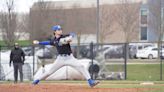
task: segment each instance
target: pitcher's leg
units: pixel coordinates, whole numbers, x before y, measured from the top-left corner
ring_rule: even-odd
[[[89,72],[81,63],[79,63],[77,59],[74,59],[70,60],[71,61],[67,64],[69,65],[76,69],[77,70],[84,76],[86,80],[91,79]]]
[[[53,64],[48,72],[45,73],[35,80],[33,82],[34,85],[39,83],[39,81],[45,79],[53,73],[55,72],[64,65],[61,60],[61,62],[59,61],[57,61],[54,63]]]
[[[54,63],[51,67],[49,71],[44,73],[44,74],[37,79],[41,80],[45,79],[53,73],[57,71],[57,70],[63,66],[61,63]]]
[[[80,62],[79,63],[77,59],[72,59],[68,64],[73,67],[81,73],[82,73],[82,74],[86,79],[87,80],[90,87],[93,87],[95,86],[100,82],[92,80],[90,76],[89,72]]]

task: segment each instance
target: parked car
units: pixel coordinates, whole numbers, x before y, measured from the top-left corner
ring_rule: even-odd
[[[87,45],[82,45],[78,47],[79,46],[73,46],[72,44],[71,48],[74,56],[80,58],[91,58],[91,50],[89,46]],[[93,58],[95,58],[97,53],[96,46],[94,46],[93,51]],[[78,51],[79,48],[79,53],[77,53]],[[79,56],[76,55],[79,54]]]
[[[136,57],[139,58],[146,58],[151,59],[159,57],[158,56],[158,48],[155,46],[149,46],[151,47],[147,47],[141,50],[137,51]],[[160,49],[160,54],[161,52],[163,57],[164,52],[164,47],[161,51]]]
[[[117,47],[112,49],[112,48],[105,53],[104,55],[105,59],[114,58],[123,58],[124,57],[124,53],[123,55],[124,51],[123,46],[119,46],[121,47]]]
[[[130,44],[129,47],[129,58],[131,59],[135,59],[136,57],[137,59],[136,54],[139,50],[141,50],[147,47],[155,46],[155,44],[149,43],[132,43],[134,44]]]
[[[80,58],[88,58],[89,57],[88,53],[89,55],[90,49],[85,46],[82,46],[84,45],[77,47],[79,46],[73,46],[75,45],[71,46],[72,51],[73,55],[77,58],[77,57]],[[78,52],[79,49],[79,54]]]

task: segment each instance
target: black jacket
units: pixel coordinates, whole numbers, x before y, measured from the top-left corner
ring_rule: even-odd
[[[20,48],[15,48],[11,51],[10,58],[10,65],[13,60],[13,63],[23,63],[24,64],[25,59],[25,55],[23,50]]]

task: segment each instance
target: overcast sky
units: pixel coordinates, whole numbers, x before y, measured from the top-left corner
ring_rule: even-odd
[[[15,11],[21,13],[19,12],[24,13],[28,13],[30,9],[30,8],[33,4],[35,2],[39,0],[14,0],[15,2]],[[0,11],[6,10],[6,3],[5,2],[10,0],[0,0]],[[43,0],[46,1],[72,1],[70,0]],[[105,0],[110,2],[114,2],[117,0]],[[131,0],[134,1],[145,1],[143,0]],[[83,1],[87,1],[85,2],[90,1],[92,1],[90,0],[80,0]],[[81,1],[79,0],[71,0],[74,1]],[[91,0],[93,1],[97,1],[98,0]],[[100,1],[101,3],[101,0]]]
[[[16,6],[15,9],[17,12],[21,12],[22,13],[23,12],[23,13],[26,13],[29,12],[30,7],[33,5],[34,2],[38,1],[38,0],[14,0],[15,1],[15,6]],[[5,3],[7,0],[0,0],[0,11],[5,10],[6,9],[6,3]],[[67,1],[67,0],[44,0],[44,1]],[[8,0],[9,1],[9,0]]]
[[[25,12],[25,13],[29,12],[30,8],[33,4],[35,2],[39,0],[14,0],[16,8],[15,6],[15,10],[18,12],[22,12],[20,13]],[[6,7],[6,3],[5,2],[10,0],[0,0],[0,11],[7,9],[4,7]],[[43,0],[46,1],[72,1],[70,0]],[[71,0],[74,1],[80,1],[78,0]],[[86,0],[81,0],[84,1],[88,1]],[[98,0],[95,0],[96,1]],[[94,0],[93,0],[93,1],[94,1]]]

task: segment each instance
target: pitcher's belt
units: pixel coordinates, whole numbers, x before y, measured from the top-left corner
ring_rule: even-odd
[[[59,56],[70,56],[72,54],[70,53],[66,54],[59,54]]]

